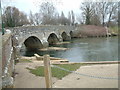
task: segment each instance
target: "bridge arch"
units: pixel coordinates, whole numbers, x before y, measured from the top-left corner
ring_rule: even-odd
[[[24,42],[25,45],[28,50],[38,49],[43,47],[42,43],[39,38],[38,38],[35,36],[31,36],[27,38]]]
[[[48,40],[49,45],[55,44],[59,42],[59,39],[55,33],[51,33],[48,37],[47,42]]]
[[[70,35],[72,39],[74,37],[73,32],[74,31],[70,31]]]
[[[70,34],[69,36],[66,32],[62,32],[61,36],[62,36],[63,41],[67,41],[71,39]]]

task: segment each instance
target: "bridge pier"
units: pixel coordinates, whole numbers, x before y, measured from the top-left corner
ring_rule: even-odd
[[[43,48],[45,48],[49,46],[49,44],[47,40],[48,39],[43,39],[42,42]]]

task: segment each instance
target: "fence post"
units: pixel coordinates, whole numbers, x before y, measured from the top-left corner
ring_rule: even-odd
[[[44,55],[44,72],[46,85],[46,88],[52,88],[52,77],[51,73],[50,60],[50,56],[48,55]]]

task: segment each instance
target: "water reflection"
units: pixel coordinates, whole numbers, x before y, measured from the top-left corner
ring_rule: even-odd
[[[73,39],[72,38],[71,43],[60,45],[55,45],[53,46],[58,47],[71,48],[65,51],[46,51],[48,52],[44,51],[45,52],[35,51],[29,52],[24,50],[24,51],[21,52],[22,55],[28,56],[32,56],[35,54],[33,53],[38,53],[39,55],[50,54],[50,56],[63,58],[67,59],[71,62],[78,62],[95,61],[114,61],[118,60],[118,38],[116,37],[110,37],[106,38],[87,38]]]

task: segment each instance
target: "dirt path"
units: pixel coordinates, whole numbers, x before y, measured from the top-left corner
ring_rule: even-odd
[[[15,77],[15,81],[14,85],[15,83],[15,88],[45,88],[45,78],[43,77],[36,76],[28,72],[30,71],[26,69],[26,67],[33,68],[37,66],[43,65],[43,63],[39,61],[34,61],[34,63],[18,63],[15,67],[15,72],[17,73]],[[57,81],[56,77],[55,79],[54,77],[52,81],[53,81],[53,83]]]

